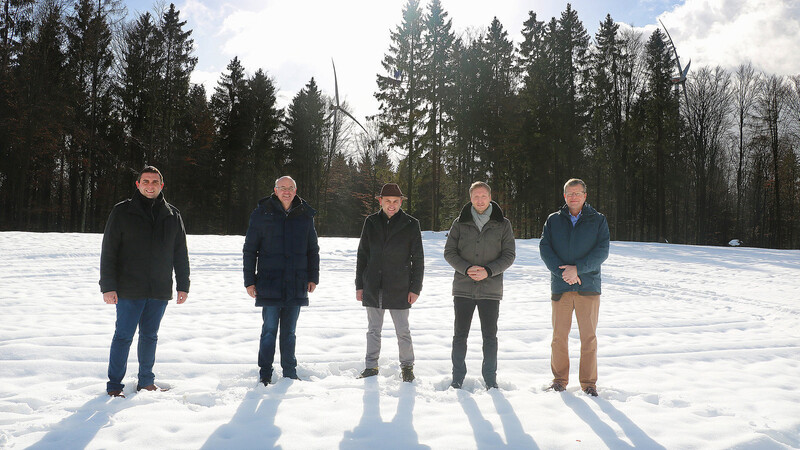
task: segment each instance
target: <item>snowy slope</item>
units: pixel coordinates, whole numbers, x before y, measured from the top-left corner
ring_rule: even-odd
[[[426,273],[422,295],[410,313],[418,379],[412,384],[401,383],[393,328],[387,316],[380,376],[365,380],[354,379],[363,366],[367,315],[354,297],[355,239],[322,238],[322,280],[297,325],[300,382],[281,379],[269,387],[258,385],[256,359],[261,316],[241,284],[241,236],[189,236],[192,287],[188,302],[182,305],[170,304],[162,324],[155,371],[157,382],[172,388],[165,393],[135,393],[136,351],[132,348],[124,400],[105,397],[106,367],[114,320],[114,306],[104,305],[98,286],[100,235],[0,232],[0,448],[283,448],[288,449],[435,448],[800,448],[800,251],[788,251],[612,242],[610,258],[603,267],[604,284],[599,331],[599,398],[589,398],[577,388],[577,325],[571,334],[572,382],[565,393],[544,392],[551,378],[549,367],[550,316],[549,275],[538,256],[538,240],[517,240],[517,261],[506,274],[499,329],[499,390],[485,391],[480,375],[480,329],[476,316],[469,342],[467,379],[463,391],[449,390],[452,329],[451,269],[442,258],[444,234],[425,233]]]

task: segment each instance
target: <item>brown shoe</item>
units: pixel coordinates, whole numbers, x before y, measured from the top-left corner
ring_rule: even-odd
[[[545,390],[549,391],[562,392],[566,390],[565,386],[557,382],[553,382],[550,387]]]
[[[168,390],[169,389],[163,388],[162,388],[154,384],[151,384],[151,385],[140,387],[137,386],[137,392],[142,390],[151,391],[159,391],[164,392]]]
[[[108,396],[113,397],[118,397],[125,398],[123,391],[119,390],[116,390],[112,391],[108,391]]]

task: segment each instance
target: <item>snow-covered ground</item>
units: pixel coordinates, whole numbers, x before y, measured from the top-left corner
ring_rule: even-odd
[[[256,357],[261,316],[241,284],[241,236],[189,236],[192,289],[186,304],[169,304],[161,329],[155,370],[156,382],[171,388],[168,392],[135,392],[136,352],[133,345],[123,400],[105,396],[107,359],[114,321],[114,306],[104,305],[98,286],[100,234],[43,234],[7,232],[0,237],[0,448],[206,448],[210,449],[451,448],[800,448],[800,251],[788,251],[612,242],[610,258],[603,267],[604,288],[599,328],[599,398],[588,397],[577,388],[578,326],[571,335],[572,382],[565,393],[548,392],[550,340],[549,276],[538,255],[538,239],[517,241],[517,261],[507,273],[500,315],[498,380],[501,389],[486,391],[482,383],[479,322],[476,316],[469,342],[468,373],[463,391],[449,388],[452,329],[451,269],[443,259],[444,234],[425,232],[426,272],[422,294],[410,317],[415,348],[417,381],[401,383],[393,326],[386,318],[380,376],[362,381],[355,378],[364,365],[366,314],[354,297],[355,239],[322,238],[322,281],[298,320],[298,373],[305,381],[279,380],[267,388],[257,383]]]

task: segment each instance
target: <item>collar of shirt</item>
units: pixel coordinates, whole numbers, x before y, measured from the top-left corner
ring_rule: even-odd
[[[580,218],[582,214],[582,211],[576,216],[571,215],[573,214],[569,214],[570,219],[573,226],[574,227]]]

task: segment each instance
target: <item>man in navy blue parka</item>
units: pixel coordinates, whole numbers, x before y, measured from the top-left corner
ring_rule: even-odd
[[[256,299],[255,305],[261,307],[263,320],[258,359],[261,381],[265,386],[271,382],[276,340],[279,328],[282,377],[297,379],[295,348],[296,344],[296,325],[301,306],[309,305],[308,294],[314,291],[319,281],[319,245],[313,219],[316,211],[297,195],[296,183],[290,176],[284,176],[275,181],[274,194],[260,200],[257,207],[251,215],[243,249],[243,266],[244,282],[248,295]]]
[[[565,391],[569,377],[568,339],[574,310],[579,329],[581,344],[579,375],[580,386],[588,395],[597,396],[597,347],[596,330],[598,322],[601,288],[601,264],[608,258],[610,234],[606,218],[587,203],[587,187],[581,179],[569,179],[564,186],[565,205],[546,219],[540,243],[540,256],[551,273],[551,297],[553,336],[551,344],[551,367],[554,377],[550,390]]]

